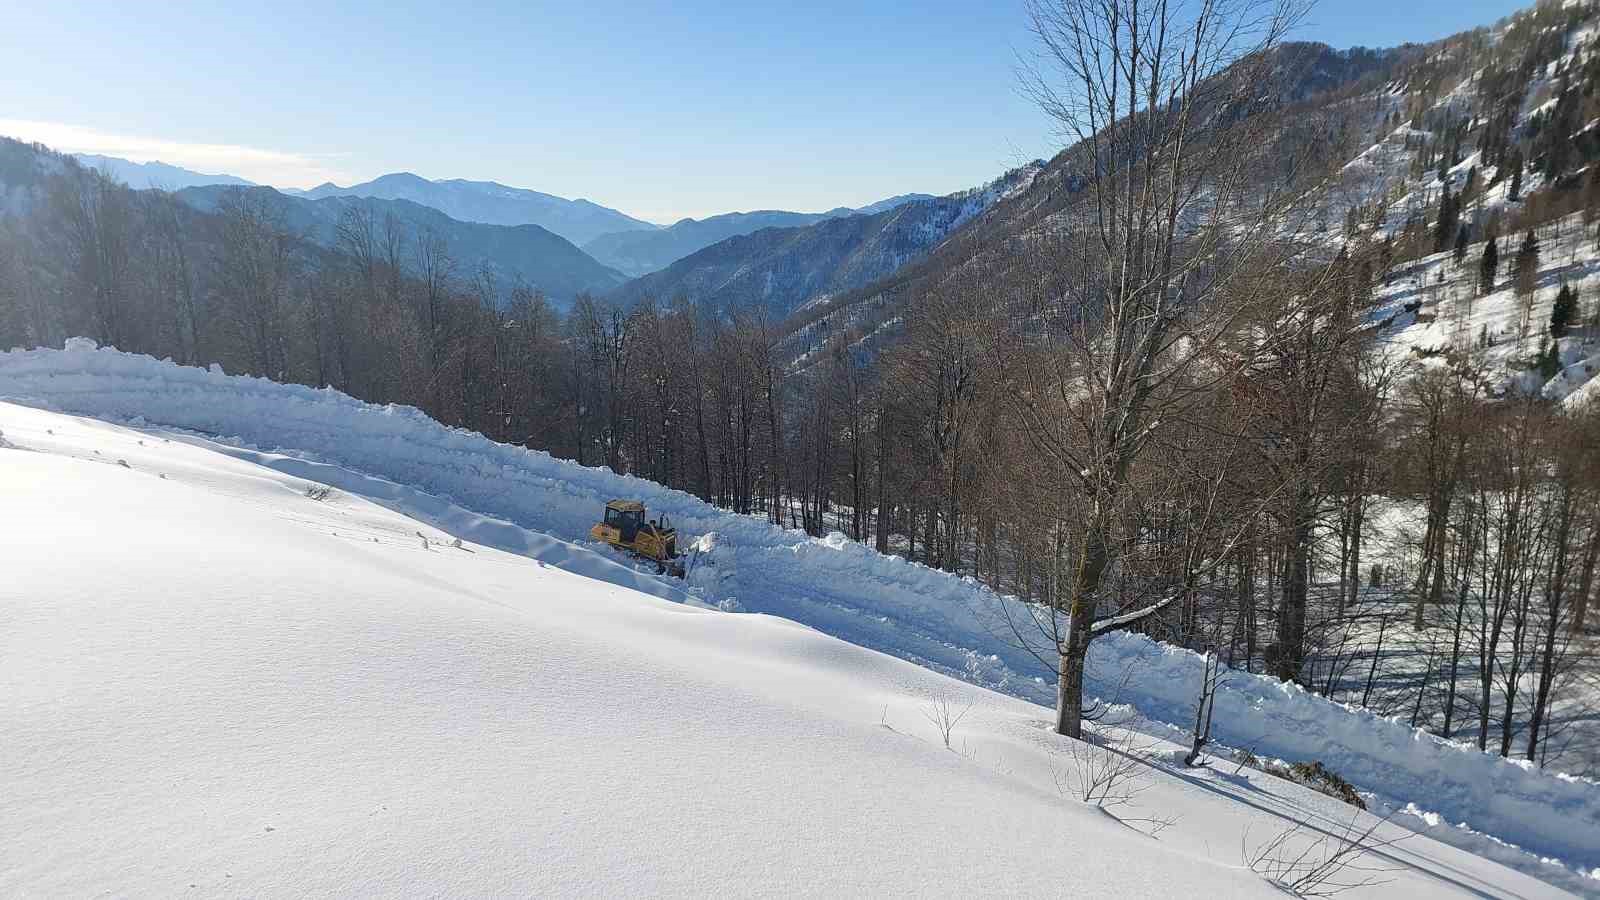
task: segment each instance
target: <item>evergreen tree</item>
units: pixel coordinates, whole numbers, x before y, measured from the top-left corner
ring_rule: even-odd
[[[1563,75],[1558,90],[1558,99],[1552,111],[1543,124],[1540,136],[1540,149],[1542,153],[1542,168],[1547,178],[1552,181],[1571,165],[1575,148],[1571,134],[1578,128],[1578,93],[1568,90],[1568,79]]]
[[[1448,181],[1444,185],[1435,227],[1434,244],[1434,252],[1442,252],[1450,246],[1450,241],[1457,234],[1458,213],[1457,204],[1451,192]]]
[[[1539,265],[1539,244],[1535,231],[1530,228],[1527,232],[1513,263],[1514,284],[1519,306],[1518,329],[1518,337],[1519,343],[1528,339],[1532,323],[1532,311],[1536,288],[1537,276]]]
[[[1464,223],[1457,228],[1454,249],[1454,260],[1457,265],[1463,263],[1468,249],[1469,241],[1469,229]]]
[[[1493,291],[1498,272],[1498,255],[1497,239],[1491,234],[1486,242],[1480,261],[1479,286],[1480,293],[1489,293]]]
[[[1534,287],[1540,260],[1540,245],[1535,232],[1531,227],[1527,232],[1517,254],[1514,264],[1514,273],[1519,293],[1530,295]]]
[[[1521,200],[1522,181],[1523,177],[1522,171],[1523,165],[1522,157],[1519,150],[1514,150],[1508,156],[1506,164],[1510,171],[1511,182],[1509,189],[1508,199],[1513,202]]]
[[[1551,341],[1546,349],[1540,356],[1537,368],[1542,378],[1548,380],[1556,376],[1561,369],[1558,345],[1555,341]]]
[[[1550,317],[1550,333],[1555,339],[1565,336],[1568,330],[1576,320],[1578,314],[1576,294],[1570,286],[1563,284],[1555,300]]]

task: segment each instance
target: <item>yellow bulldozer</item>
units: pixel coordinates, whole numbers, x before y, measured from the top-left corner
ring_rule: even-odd
[[[677,533],[664,514],[656,520],[647,520],[643,502],[617,499],[606,504],[603,520],[592,527],[590,533],[593,539],[604,542],[637,557],[655,562],[658,572],[684,577],[684,566],[677,547]]]

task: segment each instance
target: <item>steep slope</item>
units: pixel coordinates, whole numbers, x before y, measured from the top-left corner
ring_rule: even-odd
[[[799,228],[770,228],[725,240],[700,250],[659,271],[628,282],[612,294],[615,299],[626,304],[647,297],[668,299],[680,296],[720,305],[762,309],[778,320],[812,299],[857,288],[891,273],[922,256],[960,226],[1007,195],[1025,188],[1039,169],[1032,165],[1013,170],[985,187],[941,197],[910,201],[877,213],[827,219]]]
[[[581,542],[600,504],[614,496],[638,497],[702,540],[687,583],[694,601],[784,616],[853,642],[1030,701],[1049,702],[1053,671],[1011,638],[1006,622],[1029,613],[971,581],[871,552],[838,536],[822,540],[715,509],[688,495],[441,427],[411,409],[365,405],[332,391],[286,386],[104,350],[80,341],[65,350],[0,353],[0,396],[94,415],[229,436],[225,441],[161,433],[293,477],[292,485],[316,480],[405,512],[447,533],[563,564],[523,529]],[[1600,785],[1516,764],[1259,676],[1232,672],[1219,691],[1213,734],[1222,743],[1289,760],[1321,760],[1360,787],[1368,806],[1405,827],[1507,863],[1554,884],[1591,892],[1590,873],[1600,862]],[[1090,672],[1092,693],[1135,708],[1150,720],[1127,722],[1156,739],[1172,739],[1192,716],[1200,658],[1132,635],[1110,635],[1097,642]],[[1012,765],[1017,746],[1034,746],[1048,712],[1034,707],[1022,739],[990,750]],[[9,442],[36,448],[42,438],[0,422]],[[89,515],[80,526],[120,536],[122,530]],[[125,444],[99,459],[111,463],[136,451]],[[1227,779],[1205,783],[1207,791],[1240,787]],[[26,552],[13,540],[0,551]],[[841,645],[823,655],[854,654]],[[139,473],[152,467],[129,459]]]
[[[807,226],[826,219],[857,215],[872,215],[912,202],[937,199],[926,194],[906,194],[873,203],[859,209],[839,208],[822,213],[801,213],[773,210],[728,213],[699,220],[687,218],[658,231],[629,231],[603,235],[582,245],[584,250],[603,263],[635,277],[659,270],[699,250],[732,237],[749,234],[768,228],[791,228]]]
[[[592,259],[565,239],[537,225],[507,226],[458,221],[435,209],[406,200],[386,200],[349,197],[330,197],[318,200],[284,195],[269,188],[250,188],[262,193],[283,210],[288,227],[323,247],[337,246],[339,221],[350,207],[365,208],[380,227],[391,214],[399,223],[408,242],[413,236],[427,231],[444,238],[460,272],[474,273],[485,267],[507,283],[519,280],[542,290],[557,303],[567,302],[581,292],[604,292],[623,282],[623,276]],[[198,210],[214,211],[232,187],[196,187],[177,192],[180,198]]]
[[[177,190],[189,187],[208,185],[219,185],[250,186],[254,183],[240,177],[224,174],[205,174],[158,161],[139,163],[113,157],[82,153],[73,155],[84,165],[97,169],[137,190],[156,188],[167,190]]]
[[[603,234],[638,230],[653,231],[657,226],[584,199],[572,200],[536,191],[511,187],[494,182],[451,179],[432,181],[410,173],[392,173],[367,182],[345,187],[327,184],[296,194],[313,200],[331,197],[360,197],[387,200],[405,200],[438,210],[457,220],[507,226],[538,225],[577,245],[581,245]]]

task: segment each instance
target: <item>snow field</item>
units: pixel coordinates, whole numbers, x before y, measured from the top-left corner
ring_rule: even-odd
[[[1003,610],[1022,617],[1016,606],[972,581],[878,554],[838,536],[820,540],[718,509],[650,482],[584,467],[438,425],[412,408],[366,405],[342,394],[185,367],[77,342],[64,349],[0,353],[0,397],[99,417],[204,433],[217,439],[172,435],[285,473],[330,483],[422,520],[444,531],[649,591],[660,597],[683,600],[681,588],[555,539],[582,541],[603,501],[622,496],[642,498],[654,515],[664,511],[689,535],[715,534],[714,544],[688,578],[695,599],[706,604],[782,616],[850,641],[1039,704],[1053,697],[1053,672],[1012,639]],[[1232,672],[1218,697],[1213,734],[1223,744],[1289,760],[1320,760],[1371,795],[1374,808],[1401,810],[1395,821],[1445,841],[1498,856],[1557,883],[1584,888],[1587,871],[1600,867],[1600,785],[1512,763],[1261,677]],[[1113,635],[1096,642],[1090,688],[1155,720],[1186,726],[1192,716],[1201,658],[1133,635]]]
[[[773,617],[703,611],[473,543],[446,541],[428,525],[340,489],[317,498],[302,478],[160,434],[0,403],[0,494],[6,498],[0,584],[0,787],[0,895],[413,894],[917,895],[1282,896],[1239,863],[1239,851],[1299,822],[1312,838],[1352,820],[1348,806],[1275,779],[1209,769],[1170,775],[1154,769],[1133,807],[1111,813],[1062,797],[1054,778],[1073,763],[1045,730],[1046,711]],[[1378,839],[1397,840],[1363,862],[1393,881],[1355,897],[1402,889],[1419,896],[1561,896],[1556,888],[1390,825]],[[926,715],[937,696],[963,712],[949,751]],[[1153,841],[1136,822],[1152,814],[1176,820]],[[1150,741],[1157,764],[1178,747]]]

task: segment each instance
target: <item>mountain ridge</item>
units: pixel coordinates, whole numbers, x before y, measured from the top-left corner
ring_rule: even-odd
[[[95,154],[71,154],[82,164],[97,169],[135,189],[155,189],[178,190],[183,188],[219,184],[237,186],[257,186],[255,182],[234,175],[204,173],[156,160],[140,163],[121,158]]]
[[[967,222],[997,202],[1028,186],[1044,165],[1037,161],[1011,170],[983,186],[943,196],[909,200],[872,214],[829,217],[798,226],[765,228],[711,244],[656,271],[631,280],[613,291],[610,298],[625,305],[649,297],[667,299],[679,297],[721,305],[757,308],[779,320],[820,297],[859,289],[922,257]]]
[[[337,247],[339,225],[348,208],[359,207],[371,213],[374,221],[380,223],[391,214],[411,239],[427,231],[443,237],[458,269],[469,273],[485,270],[509,281],[521,280],[547,294],[555,303],[564,306],[581,293],[606,291],[622,282],[623,275],[601,264],[562,237],[536,224],[507,226],[457,220],[436,209],[405,199],[389,200],[339,195],[317,199],[285,194],[267,186],[243,189],[269,193],[285,212],[286,225],[321,247]],[[226,192],[241,188],[221,186],[202,186],[176,192],[181,200],[200,211],[214,211],[223,201]]]
[[[477,181],[459,178],[431,180],[410,172],[395,172],[346,187],[328,183],[307,190],[283,192],[289,195],[315,200],[338,196],[354,196],[386,200],[405,200],[433,208],[459,221],[505,226],[538,225],[578,246],[602,234],[637,230],[652,231],[661,227],[585,199],[570,199],[530,189],[513,187],[494,181]]]
[[[859,208],[839,207],[820,213],[804,213],[774,209],[735,211],[698,219],[684,218],[658,231],[629,231],[602,235],[582,245],[583,249],[605,264],[631,276],[638,277],[663,269],[680,259],[726,239],[751,234],[766,228],[804,227],[828,219],[859,215],[871,215],[912,202],[935,199],[933,195],[910,193],[884,199]]]

